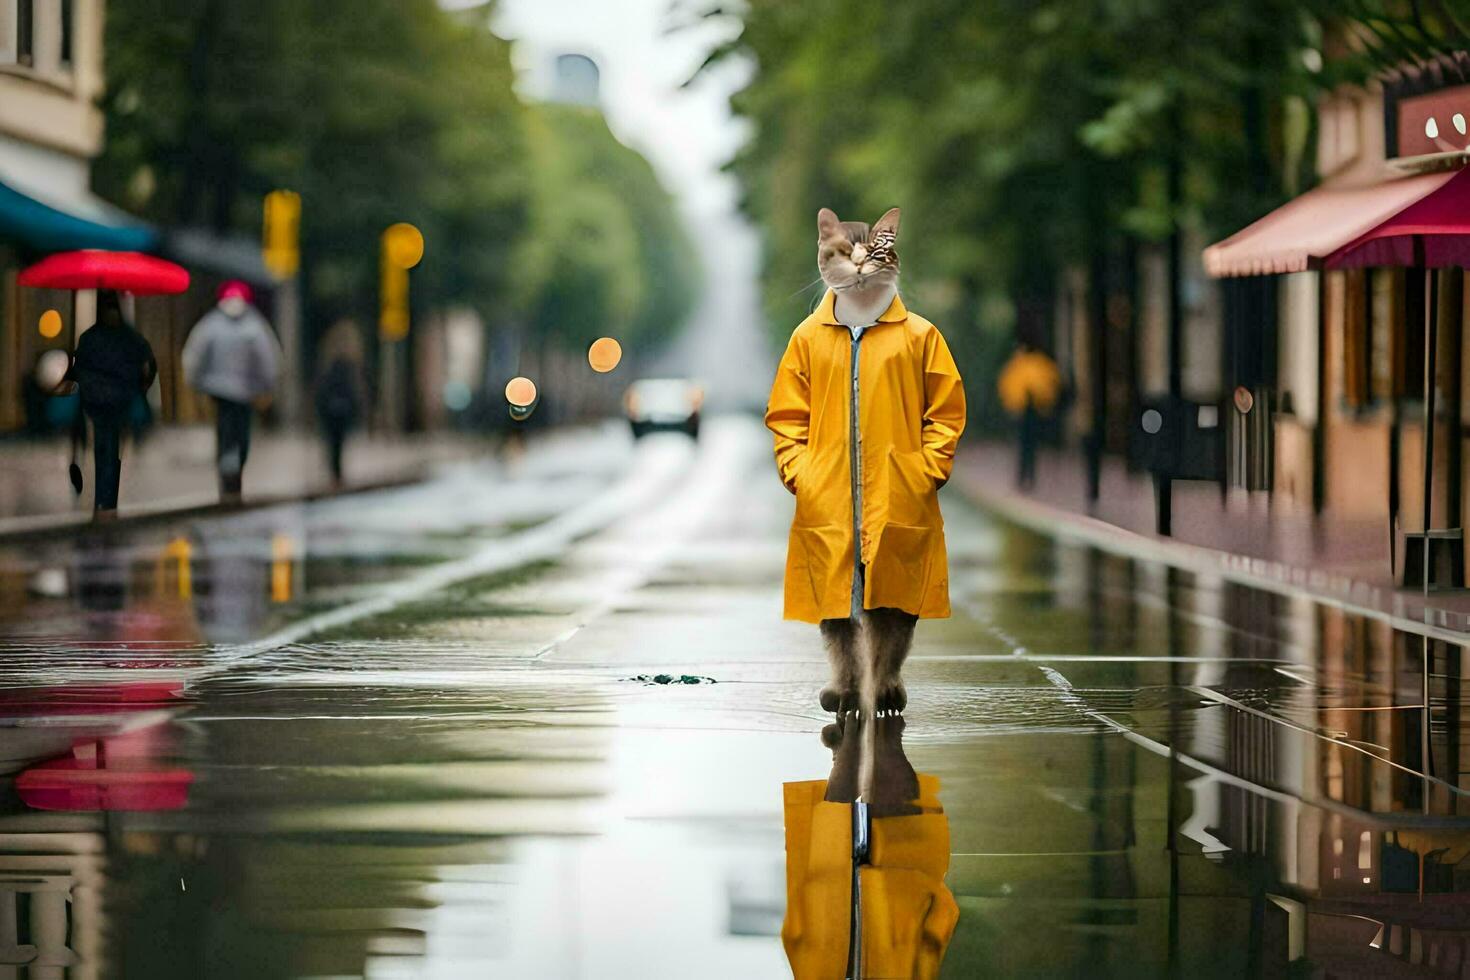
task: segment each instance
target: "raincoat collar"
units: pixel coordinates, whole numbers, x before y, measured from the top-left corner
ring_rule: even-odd
[[[829,289],[817,309],[816,314],[822,323],[834,326],[844,326],[837,318],[835,314],[835,291]],[[908,318],[908,313],[899,295],[896,292],[894,298],[885,312],[878,318],[878,322],[900,322]]]

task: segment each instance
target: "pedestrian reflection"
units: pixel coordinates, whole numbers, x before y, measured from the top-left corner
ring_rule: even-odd
[[[115,612],[121,610],[126,603],[130,571],[126,552],[106,537],[98,535],[84,538],[78,551],[81,556],[76,568],[76,594],[79,605],[88,612]]]
[[[195,594],[195,613],[206,638],[217,643],[240,642],[252,638],[268,616],[272,590],[273,573],[268,561],[263,561],[257,542],[226,538],[213,541],[196,536],[194,555]]]
[[[935,776],[916,773],[903,752],[903,716],[844,715],[823,730],[822,739],[833,751],[833,767],[828,779],[784,784],[784,801],[787,863],[787,910],[781,936],[795,978],[936,977],[958,920],[958,905],[944,882],[950,859],[949,824],[938,798],[939,782]]]

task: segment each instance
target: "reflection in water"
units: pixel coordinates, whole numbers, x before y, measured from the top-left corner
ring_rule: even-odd
[[[1461,976],[1470,963],[1470,768],[1461,761],[1470,742],[1461,683],[1467,652],[1463,645],[1396,629],[1391,622],[1310,599],[1067,546],[1015,531],[1004,551],[1012,594],[988,593],[976,613],[1014,658],[991,674],[1015,679],[1024,700],[1056,699],[1097,726],[1091,735],[1045,722],[988,739],[914,748],[916,765],[944,776],[950,806],[962,808],[949,882],[965,915],[946,961],[946,976]]]
[[[1431,639],[1340,607],[989,527],[955,564],[956,616],[928,634],[910,662],[910,718],[843,719],[823,732],[833,759],[828,779],[785,786],[787,908],[782,907],[777,783],[823,768],[810,704],[822,664],[739,659],[781,642],[751,642],[736,626],[744,614],[767,617],[767,576],[743,594],[733,573],[711,592],[673,574],[546,657],[530,656],[573,624],[581,595],[606,596],[602,566],[564,568],[519,585],[485,581],[346,633],[234,663],[210,642],[263,633],[291,616],[357,597],[361,575],[401,574],[266,517],[230,535],[170,529],[140,543],[115,535],[0,570],[0,977],[288,978],[334,976],[759,977],[782,975],[782,949],[797,976],[1082,977],[1353,977],[1463,975],[1470,959],[1470,720],[1465,717],[1465,646],[1443,630]],[[621,680],[640,672],[709,674],[718,684],[645,686]]]
[[[781,936],[796,980],[842,977],[936,977],[960,913],[944,879],[949,867],[950,844],[948,820],[938,800],[938,779],[914,772],[902,748],[904,718],[896,715],[845,714],[823,730],[823,742],[833,749],[833,769],[828,779],[784,784],[787,865],[787,910]]]

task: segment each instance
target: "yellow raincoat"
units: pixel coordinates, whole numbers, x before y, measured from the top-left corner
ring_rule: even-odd
[[[939,781],[933,776],[919,773],[920,794],[914,815],[873,818],[869,865],[861,867],[863,978],[936,978],[959,917],[957,902],[943,882],[949,867],[950,841],[947,819],[938,800]],[[787,907],[781,936],[795,980],[827,980],[844,977],[848,962],[852,913],[852,804],[824,802],[827,780],[784,784],[786,847]]]
[[[1019,351],[1011,356],[1002,369],[997,382],[998,393],[1003,407],[1011,415],[1020,416],[1029,405],[1036,411],[1044,415],[1050,414],[1059,397],[1062,381],[1058,368],[1051,358],[1043,353],[1034,351]]]
[[[813,622],[852,615],[855,565],[854,539],[860,522],[861,558],[866,567],[862,608],[894,607],[928,619],[950,615],[946,550],[937,491],[949,478],[956,446],[965,424],[965,399],[961,379],[944,338],[930,322],[908,311],[897,296],[883,315],[856,340],[834,315],[835,294],[829,290],[818,309],[795,329],[776,375],[764,421],[773,434],[780,479],[797,497],[785,573],[785,618]],[[856,394],[860,422],[859,453],[851,453],[849,406]]]

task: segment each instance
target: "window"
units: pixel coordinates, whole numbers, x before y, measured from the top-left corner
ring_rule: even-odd
[[[1396,270],[1402,278],[1402,302],[1397,305],[1398,321],[1395,335],[1398,341],[1395,359],[1396,375],[1395,394],[1402,399],[1423,400],[1425,388],[1425,337],[1424,320],[1426,280],[1424,269]]]
[[[31,67],[34,63],[34,47],[35,33],[34,0],[16,0],[16,15],[15,19],[16,29],[15,60],[17,64]]]
[[[1346,291],[1343,326],[1343,368],[1342,387],[1344,403],[1351,408],[1365,408],[1372,400],[1371,358],[1373,342],[1373,330],[1372,275],[1370,270],[1349,270],[1346,275]]]
[[[60,0],[61,29],[60,36],[60,51],[59,58],[62,69],[70,70],[73,60],[75,0]]]

